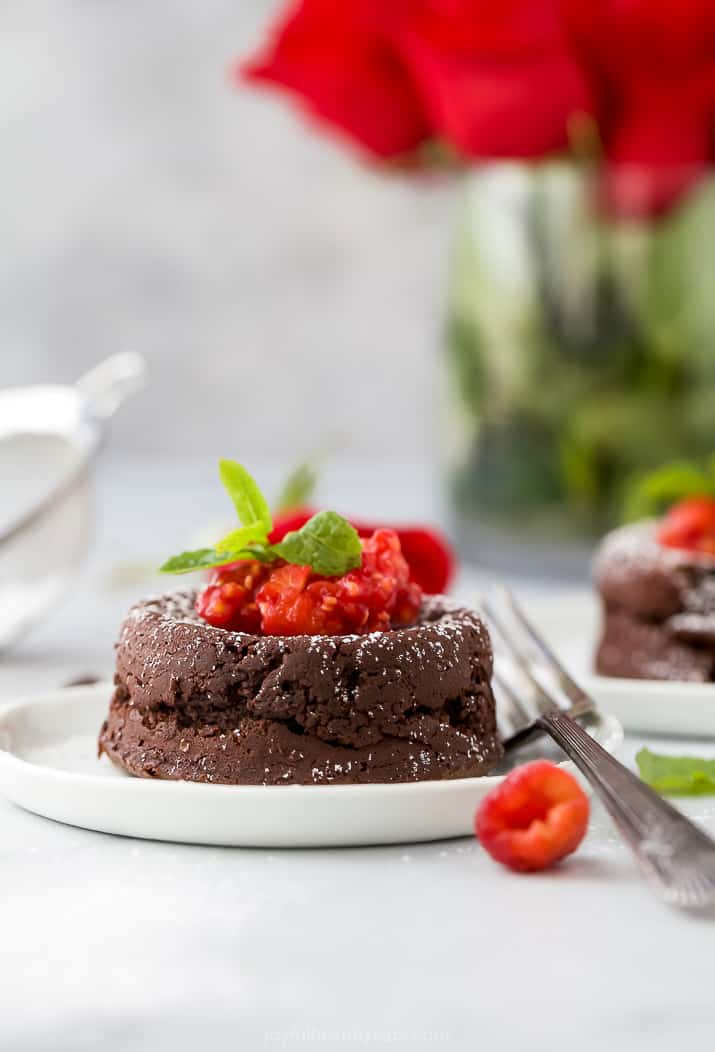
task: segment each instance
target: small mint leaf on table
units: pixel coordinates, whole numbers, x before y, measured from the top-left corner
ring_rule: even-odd
[[[272,528],[272,517],[265,497],[255,481],[242,465],[235,461],[223,459],[219,462],[220,478],[234,505],[242,526],[252,528],[260,524],[263,528],[263,536],[267,536]]]
[[[293,564],[310,566],[316,573],[326,576],[339,576],[361,565],[362,547],[358,533],[352,525],[336,512],[322,511],[313,516],[300,530],[290,532],[278,543],[272,546],[272,551],[278,556]]]
[[[697,757],[657,754],[644,747],[637,753],[636,760],[641,778],[649,785],[659,792],[669,795],[706,795],[715,794],[715,759],[706,759]]]

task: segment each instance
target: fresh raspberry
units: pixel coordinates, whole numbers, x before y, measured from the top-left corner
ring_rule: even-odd
[[[409,624],[415,620],[421,603],[421,589],[410,581],[410,569],[402,554],[398,536],[393,530],[379,529],[364,541],[361,567],[347,574],[339,580],[339,604],[352,626],[351,631],[367,632],[389,628],[390,624]]]
[[[715,555],[715,500],[704,496],[690,498],[677,503],[670,508],[661,521],[656,534],[657,541],[664,546],[701,552]]]
[[[395,530],[399,539],[402,553],[409,567],[412,581],[419,586],[425,594],[439,594],[446,591],[454,575],[456,557],[444,535],[429,527],[416,527],[414,528],[400,528]],[[371,531],[363,530],[359,523],[356,527],[361,536]]]
[[[206,587],[199,595],[196,601],[196,609],[200,616],[213,626],[255,634],[261,631],[261,614],[255,600],[256,591],[270,573],[271,567],[253,560],[245,560],[217,568],[212,572]]]
[[[421,605],[422,590],[417,582],[409,581],[404,585],[398,587],[391,615],[391,623],[397,625],[408,625],[414,622]]]
[[[475,818],[475,832],[482,845],[495,860],[514,870],[524,872],[545,869],[574,851],[581,842],[586,832],[589,818],[589,800],[576,779],[564,769],[546,761],[535,761],[515,769],[480,803]]]

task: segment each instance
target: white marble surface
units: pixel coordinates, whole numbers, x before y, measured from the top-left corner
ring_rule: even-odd
[[[562,1049],[650,1052],[710,1046],[715,1035],[715,921],[666,910],[644,887],[606,817],[597,808],[586,843],[572,861],[550,874],[515,876],[494,865],[472,839],[396,848],[295,851],[216,849],[120,839],[53,824],[0,801],[2,981],[0,985],[0,1046],[13,1052],[221,1048],[359,1049],[384,1048],[551,1052]],[[155,560],[200,525],[198,517],[224,508],[214,484],[193,472],[182,494],[179,469],[155,464],[107,461],[100,486],[100,542],[72,600],[18,649],[0,658],[0,701],[83,673],[110,669],[114,634],[123,609],[146,582],[110,587],[113,563]],[[414,515],[434,506],[434,494],[405,469],[392,492],[363,477],[362,507]],[[326,479],[330,500],[360,485],[360,471]],[[688,811],[715,833],[715,799],[687,803]],[[677,743],[714,754],[712,743]],[[629,757],[638,743],[628,740]]]

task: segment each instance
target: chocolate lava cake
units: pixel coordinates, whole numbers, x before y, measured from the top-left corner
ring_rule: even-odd
[[[132,775],[217,783],[264,785],[393,782],[468,777],[486,774],[502,757],[491,687],[492,651],[487,631],[476,614],[439,595],[424,598],[416,625],[363,635],[257,636],[210,626],[194,611],[194,592],[180,592],[136,604],[123,624],[118,645],[114,695],[99,737],[99,751]]]
[[[647,521],[620,528],[607,535],[597,553],[594,565],[594,581],[603,602],[604,613],[603,630],[595,660],[596,671],[606,676],[704,682],[715,680],[715,558],[707,554],[667,547],[656,541],[657,522]]]

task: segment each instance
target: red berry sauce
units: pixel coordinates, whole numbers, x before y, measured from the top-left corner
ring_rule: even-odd
[[[301,634],[318,635],[362,634],[410,624],[417,619],[423,591],[410,577],[409,567],[402,553],[398,536],[393,530],[379,529],[362,542],[362,565],[340,577],[325,577],[315,574],[311,568],[280,562],[265,564],[252,561],[242,561],[214,570],[206,587],[197,598],[196,610],[212,626],[255,634],[292,636]]]
[[[241,561],[217,568],[212,572],[207,585],[197,598],[196,609],[202,618],[213,626],[255,634],[261,632],[261,613],[256,602],[256,593],[269,575],[271,567],[256,561]]]

